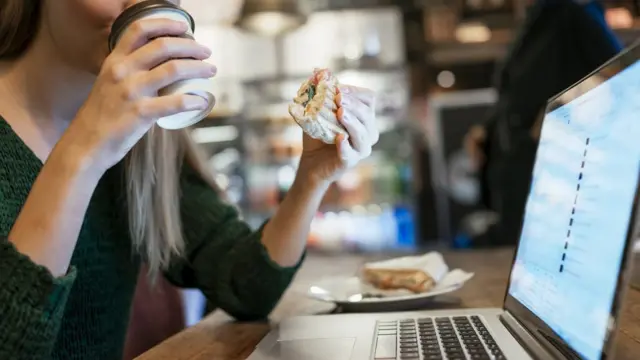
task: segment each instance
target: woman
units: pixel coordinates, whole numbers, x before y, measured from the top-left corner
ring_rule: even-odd
[[[113,52],[108,55],[106,41],[112,21],[135,0],[2,0],[0,7],[0,236],[0,359],[120,359],[139,262],[147,262],[153,274],[161,273],[178,286],[200,288],[214,304],[241,320],[265,318],[287,287],[302,258],[309,225],[329,184],[345,170],[370,154],[371,147],[378,139],[370,91],[344,86],[338,100],[343,106],[338,115],[349,133],[350,142],[341,137],[334,147],[306,137],[296,181],[274,217],[256,233],[240,220],[236,211],[220,199],[183,132],[161,130],[153,124],[157,118],[206,106],[200,98],[187,95],[157,96],[157,90],[181,79],[213,76],[215,68],[204,61],[212,51],[188,39],[177,37],[187,30],[182,24],[166,19],[141,20],[127,30]]]

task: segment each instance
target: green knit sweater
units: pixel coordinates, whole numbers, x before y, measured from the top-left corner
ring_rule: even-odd
[[[121,360],[122,353],[137,276],[141,260],[132,250],[126,217],[121,166],[117,166],[106,173],[93,194],[71,262],[69,273],[61,278],[54,278],[46,268],[37,265],[20,253],[7,240],[7,236],[42,166],[41,162],[0,117],[0,359]],[[240,219],[236,210],[226,203],[192,171],[186,170],[182,175],[181,211],[185,236],[187,243],[185,256],[175,260],[164,276],[177,286],[201,289],[211,303],[240,320],[257,319],[267,317],[290,282],[298,266],[283,269],[270,259],[259,239],[260,233],[254,232]]]

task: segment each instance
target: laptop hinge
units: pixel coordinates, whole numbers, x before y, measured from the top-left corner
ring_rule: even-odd
[[[509,311],[505,310],[498,318],[507,329],[527,352],[535,359],[546,360],[553,359],[564,360],[568,358],[552,346],[545,346],[538,338],[533,336]]]

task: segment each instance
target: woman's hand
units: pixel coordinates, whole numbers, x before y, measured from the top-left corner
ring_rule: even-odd
[[[311,222],[319,207],[328,186],[348,169],[353,167],[361,160],[370,155],[372,146],[380,139],[376,124],[374,104],[376,95],[370,90],[351,86],[340,86],[336,102],[338,107],[337,116],[349,134],[348,138],[338,137],[335,145],[328,145],[305,134],[303,138],[303,151],[296,180],[275,214],[264,228],[261,240],[272,260],[283,266],[293,266],[298,262],[304,250]]]
[[[181,79],[213,76],[215,68],[201,60],[208,58],[210,51],[192,40],[168,36],[180,36],[188,30],[181,22],[160,19],[140,21],[130,27],[112,54],[108,56],[89,96],[51,153],[33,185],[25,203],[9,234],[9,239],[19,252],[28,256],[32,261],[49,269],[55,277],[66,274],[92,194],[104,171],[120,161],[130,149],[154,124],[158,118],[188,110],[203,109],[207,105],[199,97],[183,95],[157,96],[158,90]]]
[[[113,51],[106,59],[90,94],[58,144],[61,149],[73,149],[73,156],[83,156],[82,161],[87,161],[105,171],[122,159],[159,118],[186,111],[206,109],[207,105],[205,100],[197,96],[180,94],[163,96],[158,96],[158,90],[178,81],[193,78],[210,78],[217,72],[214,66],[203,61],[211,55],[210,50],[191,39],[177,37],[186,33],[187,27],[184,23],[165,19],[150,19],[136,21],[127,30]]]
[[[375,112],[375,94],[372,90],[341,84],[336,101],[338,107],[337,116],[339,121],[345,128],[349,135],[348,139],[339,134],[335,145],[329,145],[319,140],[314,139],[305,134],[303,140],[303,153],[301,159],[298,176],[303,176],[306,180],[321,183],[333,182],[348,169],[354,167],[357,163],[371,154],[372,146],[379,141],[379,132],[377,128]]]

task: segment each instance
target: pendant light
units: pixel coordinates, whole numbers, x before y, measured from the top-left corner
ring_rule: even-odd
[[[237,25],[242,28],[254,33],[269,36],[278,36],[295,29],[299,27],[306,22],[308,12],[306,10],[302,0],[245,0]]]

